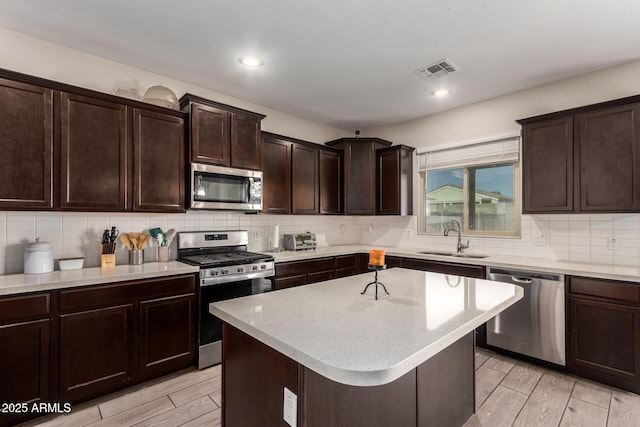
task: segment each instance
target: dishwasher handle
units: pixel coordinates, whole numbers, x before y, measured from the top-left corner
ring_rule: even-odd
[[[511,278],[512,281],[516,283],[523,284],[531,284],[533,281],[533,279],[525,277],[519,277],[512,275]]]

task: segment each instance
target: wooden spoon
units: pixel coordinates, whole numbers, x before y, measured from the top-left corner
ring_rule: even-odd
[[[128,250],[132,250],[132,245],[130,240],[127,234],[121,234],[119,237],[121,241],[128,249]]]
[[[139,249],[138,244],[138,238],[140,233],[134,232],[130,232],[129,231],[128,236],[132,244],[134,250],[138,250]]]
[[[148,241],[149,236],[147,234],[141,233],[138,238],[138,245],[140,250],[143,250],[145,247]]]
[[[165,236],[167,241],[166,246],[170,246],[172,241],[176,235],[176,230],[174,229],[169,229],[166,234]]]

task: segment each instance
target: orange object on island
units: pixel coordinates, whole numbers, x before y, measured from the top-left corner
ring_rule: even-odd
[[[383,266],[385,263],[385,251],[383,250],[370,250],[369,259],[369,265],[379,266]]]

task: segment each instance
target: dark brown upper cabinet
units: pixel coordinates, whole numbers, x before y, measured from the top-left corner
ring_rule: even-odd
[[[260,130],[260,122],[266,116],[216,102],[190,94],[184,94],[180,100],[180,106],[183,111],[189,112],[191,124],[190,138],[190,158],[192,162],[205,163],[230,167],[257,170],[262,170],[262,140]]]
[[[133,116],[134,131],[133,135],[134,157],[134,187],[133,210],[138,211],[184,212],[185,208],[185,133],[184,118],[140,109],[133,109]]]
[[[0,69],[0,124],[3,128],[0,139],[3,154],[0,158],[0,209],[49,209],[71,211],[130,211],[185,212],[185,113],[7,70]]]
[[[127,189],[127,175],[129,155],[128,120],[126,105],[97,98],[63,92],[60,96],[60,161],[59,208],[67,210],[84,210],[121,211],[129,208]]]
[[[0,145],[2,152],[0,159],[0,209],[49,209],[53,207],[52,189],[53,179],[52,159],[53,151],[53,91],[47,88],[0,78],[0,128]]]
[[[341,182],[342,170],[342,154],[339,150],[335,150],[313,143],[263,131],[263,212],[285,214],[289,213],[300,214],[340,214],[342,210]]]
[[[343,138],[325,143],[327,146],[342,149],[344,158],[344,212],[348,215],[374,215],[376,211],[376,150],[390,146],[393,143],[377,138]]]
[[[319,186],[318,163],[318,148],[311,146],[314,144],[292,144],[292,177],[291,181],[292,185],[292,213],[297,214],[315,214],[319,212]]]
[[[263,135],[263,158],[262,162],[263,166],[263,213],[270,213],[287,214],[291,212],[291,148],[292,142],[274,134],[265,133]]]
[[[523,127],[523,147],[522,154],[523,176],[523,213],[620,212],[640,212],[640,96],[635,96],[520,120]]]
[[[574,207],[573,199],[574,191],[574,172],[573,117],[569,116],[523,125],[522,157],[523,161],[523,213],[529,213],[572,211]]]
[[[414,148],[403,145],[398,145],[387,148],[378,150],[376,154],[377,158],[377,205],[376,214],[381,215],[413,215],[413,188],[412,184],[413,176],[413,154]]]
[[[607,109],[579,115],[580,169],[580,211],[640,211],[640,103],[627,106]]]
[[[334,150],[319,149],[319,189],[320,203],[319,208],[321,214],[343,214],[342,180],[342,153]]]

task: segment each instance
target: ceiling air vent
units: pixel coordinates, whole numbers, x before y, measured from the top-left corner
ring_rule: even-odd
[[[434,80],[452,74],[460,69],[447,58],[445,58],[434,63],[430,65],[415,71],[419,76],[427,80]]]

